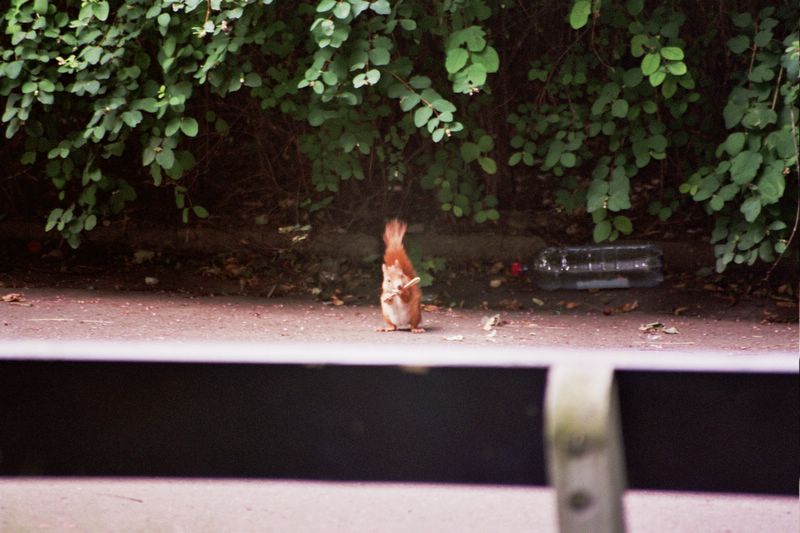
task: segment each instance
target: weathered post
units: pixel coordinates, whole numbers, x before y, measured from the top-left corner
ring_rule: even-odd
[[[549,370],[545,401],[545,442],[550,482],[556,492],[559,525],[561,533],[624,533],[625,525],[622,498],[625,488],[625,469],[617,394],[613,368],[609,366],[574,365],[556,365]]]

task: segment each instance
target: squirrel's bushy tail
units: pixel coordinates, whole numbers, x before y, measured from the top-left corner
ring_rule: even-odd
[[[386,247],[384,258],[384,264],[391,265],[398,263],[406,275],[412,278],[416,276],[415,270],[405,251],[402,241],[407,229],[407,224],[397,219],[392,219],[386,225],[383,236]]]
[[[386,224],[383,239],[386,246],[387,250],[399,248],[403,249],[402,241],[407,229],[407,224],[397,219],[392,219]]]

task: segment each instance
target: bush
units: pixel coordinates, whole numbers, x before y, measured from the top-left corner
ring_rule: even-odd
[[[508,6],[479,0],[406,1],[322,0],[313,4],[274,3],[269,0],[198,0],[128,1],[115,9],[105,0],[60,2],[13,0],[2,20],[0,83],[6,136],[23,144],[18,164],[49,181],[57,199],[45,222],[77,247],[83,233],[120,214],[147,187],[170,188],[182,221],[209,216],[207,209],[194,200],[198,175],[225,184],[228,177],[211,170],[263,157],[275,184],[300,196],[306,213],[327,209],[338,197],[391,189],[426,191],[447,216],[482,223],[499,219],[501,205],[532,206],[544,190],[553,190],[558,210],[591,215],[598,243],[634,233],[641,215],[665,220],[697,201],[716,222],[713,234],[720,272],[730,263],[770,262],[787,249],[797,219],[798,11],[793,2],[725,14],[723,5],[674,2],[575,0],[570,6],[554,0]],[[238,150],[255,156],[238,160],[220,155]]]

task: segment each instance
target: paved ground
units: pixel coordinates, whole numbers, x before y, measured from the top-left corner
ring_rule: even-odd
[[[538,488],[309,482],[287,481],[91,480],[0,480],[0,531],[11,533],[41,531],[100,532],[293,532],[345,532],[424,533],[428,532],[503,533],[525,532],[550,533],[557,531],[552,490]],[[628,530],[633,533],[691,532],[696,533],[796,533],[799,515],[796,498],[752,497],[634,491],[626,495],[625,504]]]
[[[250,297],[217,297],[167,293],[38,288],[0,289],[19,294],[22,301],[0,303],[0,338],[170,340],[235,340],[268,342],[305,341],[409,344],[446,343],[486,345],[600,347],[657,350],[711,350],[732,353],[779,351],[796,351],[798,346],[798,325],[792,322],[770,322],[764,319],[771,307],[786,314],[787,309],[775,308],[772,302],[760,300],[730,306],[707,295],[693,296],[682,307],[695,306],[694,312],[675,315],[672,302],[666,307],[644,291],[606,291],[595,293],[548,293],[537,296],[542,303],[519,311],[500,309],[448,309],[432,306],[424,315],[425,334],[415,335],[407,332],[379,333],[373,330],[383,324],[377,304],[335,306],[306,299],[273,299]],[[647,299],[653,300],[653,304],[638,304],[628,312],[622,308]],[[641,326],[655,323],[664,325],[642,332]],[[697,313],[697,306],[707,306],[708,313]],[[494,316],[494,325],[481,325]],[[577,305],[569,310],[571,299]]]

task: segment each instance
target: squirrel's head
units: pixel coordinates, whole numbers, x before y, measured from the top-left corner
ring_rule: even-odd
[[[382,264],[383,278],[383,289],[386,291],[399,291],[410,279],[403,271],[397,259],[393,264],[390,265]]]

